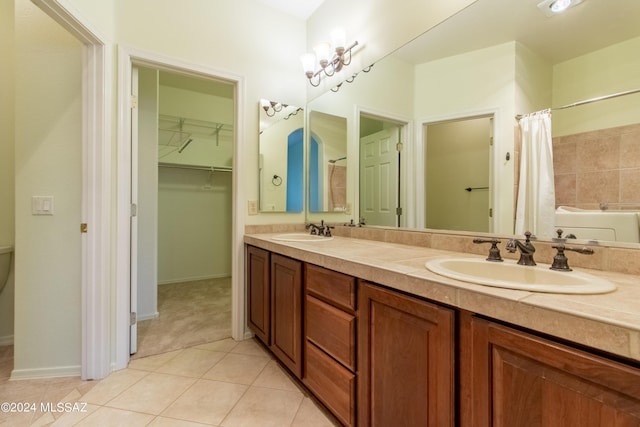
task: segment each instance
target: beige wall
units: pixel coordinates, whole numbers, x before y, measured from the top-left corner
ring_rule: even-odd
[[[15,75],[14,70],[14,7],[13,0],[0,0],[0,58],[3,58],[0,62],[0,88],[0,245],[13,245],[15,241],[14,212],[15,205],[14,200],[14,112],[13,108]],[[0,296],[0,345],[12,342],[14,333],[14,280],[12,274]]]
[[[220,171],[211,173],[207,171],[164,168],[159,168],[157,186],[155,190],[158,196],[157,204],[158,226],[157,230],[158,248],[158,283],[161,284],[219,277],[231,276],[231,250],[232,196],[231,173]],[[207,121],[225,124],[227,130],[233,123],[234,107],[233,100],[207,94],[160,85],[159,90],[160,95],[159,114],[164,115]],[[163,162],[224,167],[233,166],[233,141],[231,132],[221,132],[219,140],[212,136],[202,136],[203,129],[191,128],[193,141],[183,152],[164,157]]]
[[[640,38],[635,38],[555,65],[553,69],[553,106],[557,107],[596,97],[640,88]],[[553,136],[569,135],[589,131],[638,123],[640,115],[640,93],[563,110],[553,111]]]
[[[82,92],[81,84],[82,66],[82,48],[78,42],[28,0],[17,0],[15,4],[15,191],[16,195],[15,214],[16,257],[15,262],[15,375],[33,375],[35,369],[44,374],[78,374],[81,362],[80,243],[81,235],[79,231],[81,202],[82,172],[81,168],[82,142],[81,136]],[[31,196],[54,196],[54,216],[35,216],[31,214]]]

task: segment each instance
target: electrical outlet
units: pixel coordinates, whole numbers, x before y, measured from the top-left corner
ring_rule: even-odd
[[[257,215],[258,213],[257,201],[253,200],[249,200],[248,203],[248,214],[251,215]]]

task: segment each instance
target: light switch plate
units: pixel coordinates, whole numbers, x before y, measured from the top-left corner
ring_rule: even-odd
[[[251,215],[257,215],[258,213],[258,208],[257,206],[258,204],[256,200],[249,200],[248,203],[248,214]]]
[[[54,200],[53,196],[32,196],[32,215],[54,215]]]

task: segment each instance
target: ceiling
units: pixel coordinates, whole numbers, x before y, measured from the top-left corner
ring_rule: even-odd
[[[322,4],[324,0],[257,0],[267,5],[302,19],[307,20],[310,15]]]
[[[539,10],[537,5],[542,0],[479,0],[454,16],[445,21],[395,53],[393,55],[415,64],[423,63],[433,60],[463,53],[515,40],[541,55],[554,64],[640,35],[640,0],[586,0],[562,14],[548,17]]]

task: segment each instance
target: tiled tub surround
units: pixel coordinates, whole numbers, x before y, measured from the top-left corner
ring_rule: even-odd
[[[608,203],[610,209],[625,209],[640,210],[640,124],[630,125],[553,138],[556,204],[573,206],[585,209],[599,209],[600,203]]]
[[[333,240],[319,243],[297,242],[280,242],[270,239],[275,234],[300,230],[303,226],[276,226],[267,233],[268,227],[258,226],[246,230],[245,243],[306,262],[344,273],[438,302],[564,339],[625,358],[640,362],[640,308],[639,251],[635,249],[596,248],[596,255],[569,254],[570,265],[616,283],[618,289],[612,293],[595,295],[546,294],[476,285],[442,277],[427,270],[424,265],[431,257],[460,256],[464,253],[487,256],[488,245],[475,245],[469,235],[458,235],[370,228],[335,227]],[[536,261],[549,264],[555,252],[549,243],[537,242]],[[619,266],[619,272],[603,271],[606,267]],[[508,259],[517,256],[503,252],[503,256]],[[601,267],[597,269],[587,269],[582,266]],[[628,266],[622,260],[622,256],[627,258]]]

